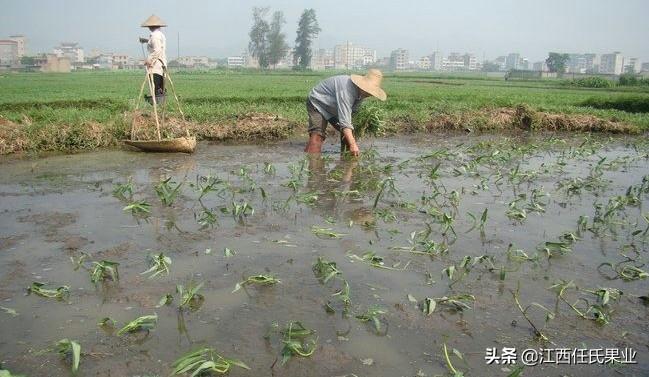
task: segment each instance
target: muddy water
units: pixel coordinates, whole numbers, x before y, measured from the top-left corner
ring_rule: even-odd
[[[648,310],[639,296],[647,296],[649,285],[646,280],[607,279],[615,274],[599,265],[621,263],[628,256],[645,271],[646,247],[641,233],[648,223],[641,216],[647,203],[647,193],[638,194],[638,201],[624,204],[601,232],[576,232],[579,216],[587,216],[591,227],[596,214],[594,204],[606,205],[612,196],[624,196],[629,186],[640,184],[647,173],[647,146],[632,139],[541,136],[532,139],[513,136],[424,136],[362,142],[374,151],[358,162],[339,161],[335,146],[328,145],[322,159],[305,159],[298,141],[261,146],[201,145],[195,155],[158,155],[116,150],[41,158],[6,158],[0,163],[0,307],[15,309],[17,316],[0,311],[0,362],[13,372],[32,376],[67,376],[69,368],[51,348],[61,338],[76,339],[84,351],[79,376],[169,375],[172,361],[198,347],[211,346],[224,356],[243,360],[252,370],[232,369],[231,376],[440,376],[449,372],[442,351],[443,342],[462,353],[465,360],[451,356],[454,367],[469,376],[507,376],[509,367],[485,364],[485,348],[517,347],[519,353],[525,348],[634,348],[637,365],[600,366],[542,364],[524,369],[524,376],[640,376],[649,374]],[[273,322],[299,321],[318,333],[314,356],[275,363],[281,352],[281,338],[263,338]],[[561,279],[573,282],[581,291],[569,287],[563,295],[570,304],[586,298],[589,304],[597,303],[597,297],[584,291],[608,286],[624,292],[618,301],[610,301],[603,310],[609,313],[609,324],[602,325],[581,317],[547,288]],[[343,316],[341,303],[332,296],[341,286],[341,278],[321,285],[311,269],[318,256],[335,262],[350,286],[351,315]],[[107,260],[119,262],[120,281],[92,284],[85,268],[75,269],[70,257],[76,259],[86,252],[90,261]],[[511,293],[518,288],[523,307],[535,301],[555,313],[542,331],[550,341],[541,343],[519,311]],[[121,326],[142,315],[158,313],[158,326],[150,332],[119,337],[96,324],[109,316]],[[122,209],[130,202],[116,198],[111,191],[130,177],[134,186],[133,200],[144,200],[152,204],[149,216],[134,216]],[[418,306],[425,299],[471,293],[476,301],[462,312],[438,303],[436,310],[427,317]],[[177,284],[205,283],[201,291],[205,299],[198,310],[178,310]],[[65,301],[24,294],[34,280],[53,286],[68,285],[71,292]],[[150,279],[140,274],[149,268],[148,255],[163,252],[172,259],[171,274]],[[153,190],[162,179],[185,182],[173,206],[163,206]],[[568,231],[578,236],[570,252],[550,258],[541,250],[545,241],[558,241]],[[404,249],[412,246],[411,233],[448,247],[435,256],[413,254]],[[236,283],[256,274],[272,274],[282,281],[270,287],[251,286],[231,294]],[[376,304],[387,312],[381,317],[382,333],[354,318]],[[198,176],[220,177],[220,192],[208,192],[199,202],[195,188]],[[524,209],[532,202],[533,189],[544,189],[535,198],[545,212],[527,210],[525,220],[510,219],[506,214],[515,199],[514,207]],[[597,175],[596,185],[569,192],[557,182]],[[493,266],[479,263],[468,272],[460,265],[464,256],[492,256]],[[538,257],[537,262],[511,260],[507,256],[508,244]],[[384,268],[377,268],[355,258],[370,250],[384,258]],[[247,202],[255,213],[237,219],[230,213],[233,203]],[[213,211],[219,222],[203,228],[196,221],[204,207]],[[541,329],[546,314],[534,306],[528,316]],[[316,237],[311,227],[329,228],[340,238]],[[445,213],[453,220],[453,231],[440,223],[435,213]],[[479,221],[484,209],[489,213],[482,234],[468,213]],[[170,306],[156,307],[160,298],[169,292],[176,297]],[[388,183],[373,208],[381,182],[393,177],[395,190]],[[444,271],[450,264],[457,268],[452,281]],[[305,193],[316,193],[315,203],[304,203]],[[329,300],[337,313],[325,312],[324,306]],[[576,308],[586,310],[584,299]],[[236,253],[228,258],[225,247]]]

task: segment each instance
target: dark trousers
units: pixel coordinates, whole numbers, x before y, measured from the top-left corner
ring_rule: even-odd
[[[157,74],[153,74],[154,90],[156,96],[164,94],[164,77],[161,75]]]

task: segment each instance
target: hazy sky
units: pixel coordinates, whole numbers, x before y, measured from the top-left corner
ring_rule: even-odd
[[[95,48],[105,51],[127,53],[136,57],[142,55],[136,37],[149,34],[138,25],[153,12],[167,22],[168,55],[175,58],[178,32],[181,40],[181,55],[206,55],[212,57],[236,55],[247,48],[252,6],[267,6],[284,12],[287,22],[284,28],[289,44],[293,44],[297,21],[303,9],[309,7],[315,8],[322,31],[314,47],[331,48],[336,44],[347,41],[375,48],[380,56],[389,55],[390,51],[400,47],[408,49],[413,60],[437,49],[443,52],[471,52],[480,58],[492,59],[510,52],[519,52],[533,61],[544,59],[548,51],[604,53],[614,51],[649,62],[649,0],[472,0],[451,1],[423,0],[398,1],[334,0],[299,1],[295,0],[189,0],[181,1],[159,0],[0,0],[0,39],[11,34],[25,34],[29,39],[29,53],[49,51],[61,41],[77,41],[88,51]]]

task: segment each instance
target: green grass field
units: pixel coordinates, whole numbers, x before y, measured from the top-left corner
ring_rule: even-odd
[[[0,74],[0,118],[5,118],[4,125],[11,123],[14,129],[0,132],[0,149],[4,145],[4,153],[19,150],[74,149],[108,145],[128,135],[129,128],[123,114],[132,109],[144,76],[142,72],[77,72],[69,74]],[[645,109],[649,99],[648,89],[623,88],[589,89],[566,87],[559,80],[537,81],[510,81],[478,75],[446,76],[427,74],[386,75],[384,86],[388,94],[388,102],[382,103],[374,102],[383,109],[388,124],[417,126],[427,124],[443,114],[468,114],[502,107],[513,108],[524,103],[534,110],[551,113],[591,115],[602,119],[626,124],[635,129],[644,130],[649,129],[649,115],[645,112],[634,112],[618,110],[617,102],[641,103],[632,109]],[[304,104],[308,92],[318,81],[333,73],[327,72],[308,73],[233,71],[218,70],[210,72],[177,72],[172,74],[188,120],[206,127],[213,125],[227,126],[244,113],[269,113],[283,117],[299,131],[305,129],[306,115]],[[84,143],[78,135],[85,137],[83,126],[90,122],[99,123],[105,127],[108,134],[100,143]],[[71,127],[76,130],[57,136],[52,127]],[[69,138],[76,135],[77,139],[50,141],[57,138]],[[18,136],[20,146],[11,148]],[[586,101],[599,107],[583,106]],[[470,123],[470,117],[461,120]]]

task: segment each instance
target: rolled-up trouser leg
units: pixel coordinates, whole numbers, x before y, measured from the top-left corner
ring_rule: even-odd
[[[159,95],[163,95],[164,93],[164,78],[162,75],[156,74],[154,72],[153,77],[155,92],[156,96]]]
[[[328,122],[324,117],[313,105],[310,100],[307,100],[306,105],[308,115],[308,119],[309,123],[308,131],[310,135],[315,133],[321,136],[323,140],[326,138],[326,129]]]

